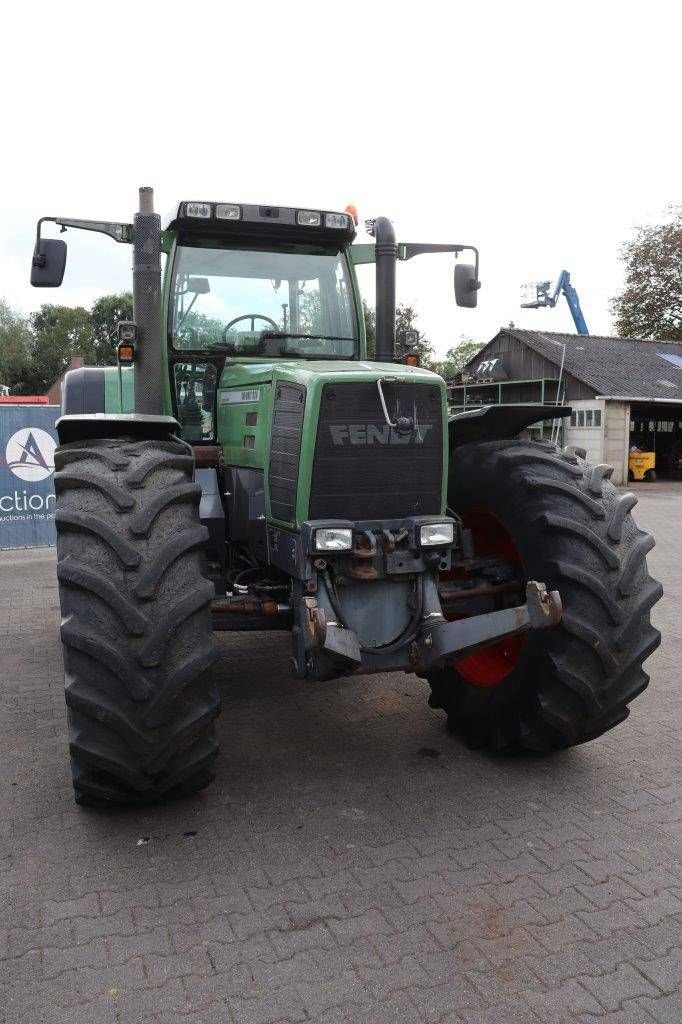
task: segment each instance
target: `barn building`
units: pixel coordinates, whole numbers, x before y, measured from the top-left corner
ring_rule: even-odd
[[[502,329],[447,387],[451,409],[455,412],[489,403],[568,404],[573,410],[570,420],[537,425],[534,436],[558,434],[560,443],[585,448],[589,461],[614,465],[613,483],[622,484],[628,480],[628,461],[631,448],[655,452],[656,475],[665,478],[682,478],[682,343],[566,334],[509,328]]]

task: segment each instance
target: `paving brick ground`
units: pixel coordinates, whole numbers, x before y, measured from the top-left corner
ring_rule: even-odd
[[[674,841],[679,833],[682,760],[679,740],[682,649],[682,485],[639,486],[639,521],[659,537],[650,562],[667,590],[656,616],[665,641],[650,663],[652,683],[625,724],[597,742],[550,758],[503,761],[468,751],[444,731],[441,715],[427,709],[423,684],[399,674],[321,684],[303,684],[288,677],[286,636],[222,636],[222,752],[217,783],[202,797],[144,812],[83,812],[72,803],[67,761],[53,553],[43,551],[0,554],[0,642],[2,649],[0,804],[0,999],[8,1024],[212,1024],[282,1024],[296,1021],[421,1024],[541,1023],[676,1024],[680,1021],[682,869]]]

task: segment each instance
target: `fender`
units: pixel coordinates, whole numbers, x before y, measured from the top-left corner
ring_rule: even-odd
[[[160,439],[179,432],[179,425],[173,417],[157,416],[146,416],[134,417],[133,412],[133,369],[114,366],[104,367],[83,367],[66,372],[62,386],[61,415],[56,424],[60,444],[81,440],[121,436],[126,433],[141,438],[146,437]]]
[[[152,439],[157,440],[171,439],[186,444],[180,437],[180,424],[171,416],[138,415],[130,413],[116,414],[90,412],[90,413],[62,415],[55,424],[60,444],[97,439],[104,439],[128,436],[138,440]],[[192,451],[191,446],[187,444],[188,455]]]
[[[456,414],[449,419],[448,426],[450,449],[465,444],[512,438],[518,435],[522,429],[540,421],[571,416],[572,409],[567,406],[511,404],[491,404],[477,409]]]
[[[103,367],[87,366],[66,372],[62,385],[61,408],[62,415],[69,415],[89,413],[102,413],[113,414],[134,412],[133,378],[135,368],[112,366]]]

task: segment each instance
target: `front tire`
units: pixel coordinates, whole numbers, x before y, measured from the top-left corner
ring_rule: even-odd
[[[462,733],[470,746],[489,746],[500,752],[561,749],[595,738],[628,717],[628,705],[649,683],[643,664],[660,642],[660,633],[650,624],[650,610],[662,595],[662,587],[647,573],[646,554],[655,545],[652,537],[637,527],[630,513],[637,500],[632,493],[620,493],[608,482],[613,469],[605,465],[592,466],[569,450],[561,452],[554,444],[514,439],[465,445],[453,451],[450,464],[449,504],[476,533],[476,519],[499,523],[498,552],[513,548],[525,580],[539,580],[560,591],[564,611],[560,626],[526,633],[520,643],[498,645],[497,657],[454,664],[429,675],[432,706],[445,710],[449,729]],[[484,547],[490,528],[482,534]]]
[[[211,629],[209,605],[214,589],[202,571],[207,532],[198,519],[199,485],[192,482],[193,458],[190,447],[177,439],[137,441],[118,439],[76,442],[60,446],[55,455],[57,558],[70,751],[74,790],[78,803],[111,804],[140,804],[200,790],[211,781],[217,749],[213,728],[220,704],[215,683],[204,672],[218,656]]]

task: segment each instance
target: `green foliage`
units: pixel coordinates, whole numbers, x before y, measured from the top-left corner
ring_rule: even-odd
[[[299,309],[299,325],[298,332],[304,334],[325,333],[322,324],[322,312],[320,292],[316,291],[307,292],[303,289],[299,289],[298,299]]]
[[[0,384],[9,388],[11,392],[15,392],[30,364],[33,338],[30,328],[26,320],[18,313],[11,309],[5,300],[0,299]]]
[[[194,311],[190,311],[185,316],[174,338],[174,344],[180,348],[192,348],[203,347],[208,348],[222,343],[224,325],[222,321]]]
[[[45,304],[29,318],[33,336],[31,362],[24,375],[19,393],[44,394],[54,382],[67,368],[73,356],[82,355],[87,363],[93,363],[92,325],[89,311],[84,308]]]
[[[91,310],[80,307],[45,304],[36,312],[27,317],[13,311],[4,300],[0,300],[0,384],[8,386],[12,394],[43,394],[68,367],[72,357],[81,355],[87,365],[113,365],[116,361],[115,331],[118,320],[132,320],[132,299],[129,292],[118,295],[103,296],[95,302]]]
[[[363,297],[362,303],[365,325],[368,358],[373,360],[376,349],[376,319],[374,309],[368,305]]]
[[[447,380],[454,378],[475,355],[482,350],[486,343],[476,341],[462,337],[458,344],[447,350],[444,360],[432,363],[431,368]]]
[[[625,287],[622,293],[611,301],[611,309],[617,334],[624,337],[649,338],[656,340],[682,340],[682,206],[669,207],[670,219],[662,224],[639,228],[634,237],[623,246],[621,256],[625,264]]]
[[[93,362],[97,365],[111,365],[115,363],[117,358],[116,351],[117,343],[116,334],[117,324],[121,321],[131,321],[133,317],[133,306],[132,293],[127,292],[118,294],[103,296],[93,304],[90,314],[92,330],[92,348]]]
[[[404,305],[398,305],[396,309],[396,355],[400,358],[408,351],[402,341],[402,336],[406,330],[416,330],[419,337],[416,345],[410,347],[410,351],[416,351],[420,358],[420,364],[428,368],[432,367],[434,356],[431,344],[423,335],[416,326],[417,315],[412,307]],[[363,298],[363,309],[367,341],[368,359],[374,359],[376,351],[376,317],[375,310],[369,306]]]
[[[399,305],[396,310],[396,353],[399,358],[403,356],[409,351],[416,352],[419,357],[420,365],[427,368],[432,368],[434,353],[431,344],[416,326],[417,315],[411,306]],[[408,347],[403,342],[404,333],[409,330],[417,332],[418,338],[417,343]]]

